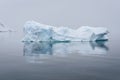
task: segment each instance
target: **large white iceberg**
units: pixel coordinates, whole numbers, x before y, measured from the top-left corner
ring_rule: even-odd
[[[107,33],[108,35],[108,30],[106,28],[102,27],[95,27],[83,26],[77,29],[74,29],[66,27],[56,27],[48,25],[41,24],[37,22],[33,21],[28,21],[24,26],[25,37],[24,37],[23,41],[91,41],[104,40],[108,40]]]

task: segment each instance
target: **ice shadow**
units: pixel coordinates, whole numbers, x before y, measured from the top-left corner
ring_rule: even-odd
[[[45,59],[53,56],[60,57],[64,57],[72,54],[73,55],[77,54],[84,55],[105,55],[109,49],[105,44],[107,42],[105,41],[89,42],[68,42],[70,41],[66,42],[68,41],[64,42],[59,42],[55,41],[57,42],[24,42],[24,46],[23,53],[24,53],[23,55],[31,60],[32,58],[32,62],[34,62],[39,59]]]

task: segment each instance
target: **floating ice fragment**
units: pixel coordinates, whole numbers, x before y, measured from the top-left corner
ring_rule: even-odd
[[[0,23],[0,32],[10,32],[15,31],[7,27],[2,23]]]
[[[25,37],[24,37],[23,41],[93,41],[104,40],[108,40],[107,33],[108,35],[108,30],[106,28],[102,27],[95,27],[83,26],[77,29],[74,29],[66,27],[57,27],[41,24],[34,21],[28,21],[24,26]]]

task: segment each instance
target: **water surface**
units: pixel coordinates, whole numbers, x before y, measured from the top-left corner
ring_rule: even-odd
[[[16,30],[16,32],[10,33],[0,33],[0,80],[120,80],[120,47],[119,43],[120,39],[119,35],[120,33],[120,1],[118,0],[0,0],[0,23],[4,24],[5,27],[8,27]],[[63,43],[22,43],[21,41],[24,36],[23,33],[23,27],[24,23],[29,20],[34,20],[44,24],[52,25],[57,27],[58,26],[66,26],[70,28],[74,28],[75,29],[81,26],[93,26],[98,27],[100,26],[108,28],[109,32],[110,32],[109,37],[109,41],[104,43],[83,43],[79,42]]]
[[[96,80],[118,80],[120,77],[119,78],[120,70],[120,62],[119,64],[120,57],[119,52],[116,51],[117,50],[119,51],[119,49],[114,48],[116,43],[113,43],[112,40],[107,42],[61,42],[63,43],[55,42],[54,43],[48,42],[37,42],[25,43],[21,42],[23,35],[21,34],[18,35],[18,32],[13,32],[9,33],[1,33],[0,36],[0,62],[0,79],[3,80],[41,80],[39,79],[48,80],[81,80],[79,79],[86,80],[91,80],[89,79]]]

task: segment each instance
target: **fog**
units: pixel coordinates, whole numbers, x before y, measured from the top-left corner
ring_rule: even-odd
[[[118,0],[11,0],[13,1],[7,0],[0,0],[0,22],[4,23],[7,26],[12,27],[18,29],[22,29],[24,23],[29,20],[34,20],[42,23],[47,24],[58,26],[68,26],[76,28],[80,26],[86,25],[91,26],[101,26],[111,28],[111,27],[118,28],[118,26],[120,26],[119,22],[120,20],[120,15],[119,17],[120,11],[120,1]]]
[[[78,80],[82,79],[89,80],[89,79],[94,80],[114,80],[112,79],[119,80],[120,78],[119,76],[120,72],[120,61],[119,63],[120,57],[120,49],[118,49],[120,46],[118,41],[120,40],[119,36],[120,32],[120,0],[0,0],[0,27],[8,27],[13,29],[17,32],[10,32],[2,33],[1,31],[0,38],[0,45],[1,43],[0,50],[0,80],[19,80],[17,79],[26,80],[35,80],[39,79],[52,80],[62,80],[66,79],[71,80]],[[37,43],[25,44],[21,42],[22,38],[24,37],[23,28],[25,22],[31,20],[33,20],[41,23],[56,26],[63,26],[70,27],[75,29],[81,26],[105,27],[110,31],[109,37],[109,41],[104,45],[105,44],[96,44],[90,43],[88,44],[76,42],[77,43],[57,43],[53,44],[49,43],[42,44],[44,43]],[[35,63],[34,62],[37,58],[38,62],[42,62],[40,60],[45,57],[46,59],[42,61],[44,62],[39,64]],[[66,55],[66,57],[59,57],[61,53],[61,55]],[[48,59],[45,54],[52,53],[54,54],[47,55]],[[32,59],[33,63],[29,63]],[[56,55],[58,56],[53,56]]]

